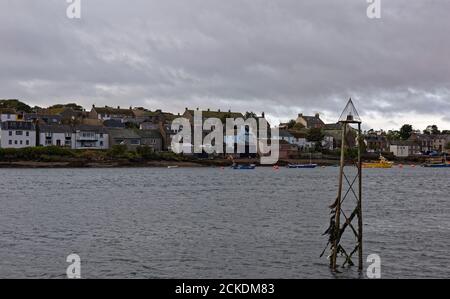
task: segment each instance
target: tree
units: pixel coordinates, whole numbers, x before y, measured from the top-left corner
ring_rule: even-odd
[[[406,124],[402,126],[399,132],[400,137],[402,140],[406,140],[410,138],[412,134],[413,130],[413,129],[412,125]]]
[[[313,128],[309,130],[306,137],[307,141],[312,142],[321,142],[324,138],[324,134],[320,128]]]
[[[445,147],[446,150],[450,150],[450,142],[448,142]]]
[[[311,142],[315,142],[315,146],[316,150],[320,150],[322,145],[322,142],[325,136],[321,128],[313,128],[309,130],[306,137],[307,141]]]
[[[246,112],[244,118],[244,119],[248,119],[251,118],[256,119],[257,117],[256,113],[252,112]]]
[[[32,112],[32,108],[28,105],[16,99],[9,99],[5,100],[0,100],[0,109],[3,108],[11,108],[16,110],[17,111],[21,111],[27,113],[28,113]]]
[[[287,123],[288,129],[293,129],[296,124],[296,121],[293,119],[291,120]]]
[[[441,134],[441,133],[438,128],[437,125],[431,125],[427,127],[423,132],[424,134],[429,135],[437,135]]]

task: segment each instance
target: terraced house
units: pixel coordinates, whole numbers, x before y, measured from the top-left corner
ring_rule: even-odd
[[[37,144],[41,146],[56,146],[72,148],[75,146],[74,141],[73,135],[74,131],[72,127],[67,125],[39,125],[38,130],[39,131],[38,136],[38,140]]]
[[[74,140],[74,145],[73,149],[109,149],[109,136],[107,130],[103,126],[83,125],[77,125],[75,127],[73,136]]]
[[[20,121],[6,121],[1,123],[0,142],[0,146],[3,148],[19,148],[32,147],[36,146],[36,126],[32,122]]]
[[[3,122],[10,121],[14,121],[18,120],[18,115],[14,109],[8,108],[2,108],[4,109],[0,109],[0,121]]]

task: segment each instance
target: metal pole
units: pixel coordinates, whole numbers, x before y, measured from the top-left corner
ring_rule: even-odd
[[[346,130],[347,124],[342,122],[343,127],[342,130],[341,153],[340,163],[339,186],[337,200],[335,219],[335,228],[333,244],[333,249],[331,261],[331,266],[332,270],[336,270],[337,258],[338,247],[339,243],[340,227],[341,202],[342,198],[343,180],[343,173],[345,165],[345,142]]]
[[[359,123],[358,126],[358,174],[359,178],[358,207],[358,256],[359,260],[358,265],[359,272],[363,270],[363,232],[362,209],[362,158],[361,160],[362,142],[363,142],[361,134],[361,123]]]

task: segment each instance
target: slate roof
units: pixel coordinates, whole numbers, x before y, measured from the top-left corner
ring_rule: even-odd
[[[74,131],[73,127],[72,127],[68,125],[39,125],[39,131],[42,133],[71,133]]]
[[[135,132],[142,138],[162,138],[162,137],[159,131],[157,130],[139,130]]]
[[[119,120],[111,119],[103,122],[103,125],[108,128],[124,128],[127,126]]]
[[[323,126],[325,125],[323,121],[318,117],[314,116],[299,116],[304,119],[307,124],[307,127],[310,128],[319,126]]]
[[[114,139],[140,139],[141,137],[137,134],[135,130],[131,129],[126,129],[112,128],[108,130],[110,137]]]
[[[75,126],[75,130],[78,131],[91,131],[99,133],[107,134],[108,132],[105,127],[101,126],[89,125],[82,124],[80,125]]]

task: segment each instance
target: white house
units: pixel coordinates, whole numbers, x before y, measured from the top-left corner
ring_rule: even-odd
[[[419,152],[420,152],[420,146],[413,142],[407,141],[395,141],[397,142],[393,142],[390,146],[390,152],[392,152],[394,156],[399,157],[407,157],[412,156]]]
[[[75,146],[73,135],[73,127],[66,125],[39,125],[39,135],[38,144],[41,146],[59,146],[63,147],[74,148]]]
[[[74,132],[72,136],[73,140],[73,144],[72,149],[109,149],[109,136],[107,131],[104,127],[100,126],[83,125],[75,126]]]
[[[32,147],[36,146],[36,129],[35,125],[31,122],[19,121],[6,121],[1,123],[0,144],[1,148],[19,148]]]
[[[12,121],[17,121],[17,114],[14,109],[4,108],[6,109],[0,109],[0,120],[1,122]]]

